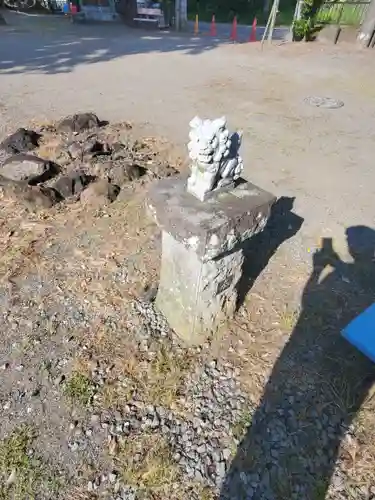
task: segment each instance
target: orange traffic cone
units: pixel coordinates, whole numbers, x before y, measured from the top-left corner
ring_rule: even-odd
[[[236,40],[237,42],[237,17],[235,16],[233,20],[232,31],[231,29],[230,39],[235,42]]]
[[[250,35],[249,42],[256,42],[256,32],[257,22],[257,18],[255,17],[252,24],[252,27]]]
[[[216,24],[215,19],[215,14],[214,16],[213,14],[212,19],[210,30],[210,36],[217,36]]]
[[[195,18],[194,30],[194,34],[197,35],[198,35],[199,31],[198,17],[198,13]]]

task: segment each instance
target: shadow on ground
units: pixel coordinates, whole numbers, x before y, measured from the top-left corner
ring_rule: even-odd
[[[340,444],[358,410],[362,405],[375,378],[375,366],[341,337],[340,332],[353,318],[373,303],[375,295],[375,230],[362,226],[347,228],[347,242],[354,263],[344,263],[333,250],[332,241],[325,239],[322,248],[313,255],[313,270],[304,290],[299,318],[288,341],[276,362],[264,391],[260,405],[252,415],[250,425],[227,474],[220,496],[221,500],[231,499],[276,500],[294,499],[317,500],[336,497],[326,497],[335,467],[340,463]],[[335,470],[336,483],[345,483],[345,477],[340,477]]]
[[[206,36],[195,37],[188,34],[184,35],[132,29],[120,23],[106,24],[71,24],[64,19],[28,18],[18,20],[15,13],[7,14],[9,18],[7,27],[3,27],[1,32],[2,42],[0,46],[0,74],[40,73],[51,74],[72,72],[78,66],[113,60],[117,58],[139,54],[178,52],[191,56],[212,50],[216,47],[227,42]],[[147,72],[147,63],[143,70]]]
[[[206,51],[210,51],[221,45],[234,43],[230,41],[231,25],[217,23],[217,37],[209,36],[210,23],[200,23],[199,37],[193,35],[194,23],[189,23],[190,33],[178,34],[156,30],[131,29],[120,22],[112,23],[73,24],[62,16],[31,14],[5,10],[2,12],[7,22],[7,26],[2,26],[0,50],[0,74],[37,73],[53,74],[70,72],[79,65],[112,60],[126,55],[177,52],[192,56]],[[238,43],[248,43],[251,31],[251,26],[238,25]],[[283,40],[289,28],[278,28],[274,31],[273,40]],[[263,37],[264,27],[258,27],[256,33],[258,41]]]
[[[241,307],[249,291],[260,274],[266,267],[269,261],[283,242],[294,236],[300,229],[303,223],[303,219],[294,213],[292,211],[295,199],[290,197],[282,197],[273,205],[270,217],[264,230],[248,240],[244,249],[244,260],[242,277],[238,286],[238,295],[237,308]]]

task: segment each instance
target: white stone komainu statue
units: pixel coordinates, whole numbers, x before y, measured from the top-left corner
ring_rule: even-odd
[[[190,131],[189,135],[190,141],[188,145],[189,156],[192,161],[191,166],[191,174],[188,180],[187,191],[202,201],[208,198],[212,192],[231,186],[239,178],[243,168],[243,162],[238,153],[242,138],[242,132],[237,132],[230,134],[226,126],[226,117],[213,120],[203,120],[196,116],[190,123]]]

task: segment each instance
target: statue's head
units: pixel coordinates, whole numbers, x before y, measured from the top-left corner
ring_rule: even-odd
[[[188,145],[189,155],[192,160],[197,160],[200,158],[201,163],[212,163],[214,157],[220,145],[220,133],[225,131],[226,121],[225,117],[220,118],[213,120],[203,120],[196,116],[190,123],[191,130],[189,135],[190,141]]]

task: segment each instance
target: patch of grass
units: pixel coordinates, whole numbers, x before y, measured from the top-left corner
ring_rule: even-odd
[[[200,499],[203,500],[213,500],[215,499],[215,495],[213,491],[208,487],[203,487],[200,495]]]
[[[339,363],[327,357],[327,358],[330,363],[328,366],[330,373],[334,373],[334,376],[327,377],[323,371],[318,374],[321,381],[321,390],[325,401],[329,401],[333,406],[337,407],[342,414],[350,414],[354,411],[356,411],[356,402],[358,397],[358,393],[361,389],[362,379],[355,374],[354,370],[351,369],[353,365],[351,360],[340,359]]]
[[[99,395],[99,401],[101,406],[108,409],[112,409],[117,407],[118,403],[122,400],[126,402],[130,399],[132,394],[132,390],[119,384],[106,384],[102,389]]]
[[[118,367],[122,374],[122,383],[105,387],[103,391],[104,400],[105,404],[111,403],[112,407],[118,400],[123,404],[130,399],[135,392],[142,394],[143,399],[150,404],[158,405],[171,408],[178,399],[186,376],[190,370],[192,365],[193,359],[191,355],[181,355],[170,349],[165,345],[161,345],[151,361],[142,360],[137,353],[130,353],[122,363]]]
[[[238,440],[241,440],[244,436],[245,435],[247,430],[251,423],[252,419],[252,414],[248,411],[244,411],[232,428],[232,433],[234,437]]]
[[[170,498],[177,499],[190,497],[191,491],[195,492],[196,496],[202,500],[214,500],[216,497],[214,490],[206,485],[197,482],[186,480],[182,480],[178,464],[174,461],[171,449],[164,437],[156,433],[144,433],[139,435],[130,437],[125,441],[121,443],[116,459],[116,465],[122,476],[123,481],[130,486],[136,487],[141,498],[150,498],[154,499],[165,498]]]
[[[287,475],[284,475],[286,476],[281,478],[279,477],[271,482],[272,487],[275,500],[284,500],[291,497],[293,493],[292,485],[291,484],[289,479]]]
[[[127,346],[127,348],[120,351],[120,353],[111,351],[115,366],[112,375],[114,376],[113,380],[107,382],[101,389],[96,400],[102,406],[106,408],[115,408],[120,405],[121,406],[131,399],[139,386],[139,372],[142,368],[142,364],[134,352],[132,351],[131,346]],[[103,341],[103,351],[107,352],[108,348]]]
[[[154,404],[170,407],[177,399],[187,373],[191,368],[192,361],[191,357],[178,355],[166,347],[162,345],[155,358],[150,364],[144,382],[148,400]]]
[[[0,444],[0,471],[2,478],[0,486],[0,499],[5,500],[11,498],[12,496],[16,499],[24,499],[28,495],[33,495],[35,491],[35,487],[40,483],[40,473],[39,466],[32,463],[32,460],[27,453],[35,437],[35,435],[29,427],[23,427],[16,430],[6,439]]]
[[[299,315],[299,311],[293,310],[294,311],[287,310],[289,309],[284,309],[279,315],[279,320],[281,328],[285,330],[289,331],[293,329],[298,319]]]
[[[163,493],[170,493],[172,484],[175,484],[178,480],[179,472],[177,464],[173,460],[170,448],[162,436],[155,434],[145,434],[128,439],[121,447],[117,459],[118,465],[122,473],[124,481],[128,484],[139,487],[152,494]]]
[[[325,500],[327,490],[327,486],[324,480],[316,480],[315,486],[315,490],[313,494],[313,500]]]
[[[85,375],[79,372],[73,372],[70,378],[66,383],[64,390],[65,393],[72,402],[78,403],[86,406],[91,403],[92,400],[95,393],[95,387],[92,381]]]
[[[51,492],[57,492],[61,485],[59,478],[48,474],[45,465],[41,459],[28,453],[36,436],[35,432],[29,426],[23,426],[13,431],[11,435],[0,443],[0,500],[20,500],[40,498],[38,495],[42,489]]]
[[[333,404],[337,405],[337,406],[344,415],[351,412],[355,406],[356,396],[354,392],[353,386],[351,381],[344,375],[343,377],[334,377],[327,385],[331,399]]]

